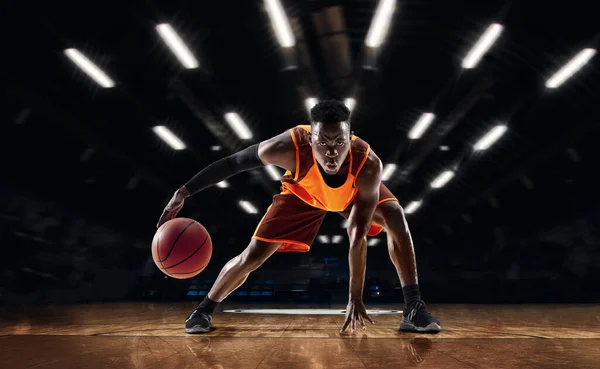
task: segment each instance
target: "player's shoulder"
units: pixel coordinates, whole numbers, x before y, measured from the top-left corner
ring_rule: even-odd
[[[383,165],[380,159],[374,151],[370,150],[360,171],[357,176],[356,183],[359,188],[364,186],[370,188],[371,188],[375,185],[379,185],[381,181],[381,177],[383,170]]]
[[[308,142],[308,135],[310,131],[310,125],[306,126],[302,125],[297,125],[261,142],[259,148],[259,155],[266,155],[270,156],[277,155],[285,155],[289,153],[293,153],[295,158],[296,147],[302,146],[304,142]]]
[[[383,168],[383,165],[381,160],[378,156],[373,150],[369,150],[369,151],[362,169],[361,168],[361,172],[366,171],[366,173],[371,174],[369,175],[374,175],[382,172]]]

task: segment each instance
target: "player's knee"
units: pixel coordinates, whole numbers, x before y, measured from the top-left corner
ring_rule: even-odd
[[[249,272],[251,272],[255,270],[262,265],[268,256],[269,255],[265,255],[264,249],[261,245],[261,241],[253,240],[252,241],[240,256],[240,264],[243,269]]]
[[[383,219],[384,227],[389,231],[402,230],[406,228],[405,215],[404,211],[401,205],[396,201],[389,201],[380,205],[380,212]]]

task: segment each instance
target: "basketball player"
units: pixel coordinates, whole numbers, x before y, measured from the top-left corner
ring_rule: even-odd
[[[273,201],[258,225],[248,247],[224,266],[207,296],[186,319],[185,333],[202,333],[209,332],[213,315],[219,303],[244,282],[248,276],[276,252],[308,252],[327,212],[337,212],[348,219],[350,284],[346,317],[341,332],[356,330],[356,321],[365,329],[365,320],[374,323],[367,314],[362,299],[366,264],[367,236],[375,236],[385,228],[388,236],[388,251],[402,284],[405,306],[399,330],[419,332],[440,332],[440,322],[430,314],[420,296],[414,248],[402,207],[392,193],[381,182],[382,162],[368,144],[350,131],[350,111],[341,101],[330,100],[320,102],[311,109],[311,124],[294,128],[210,164],[175,192],[162,214],[157,226],[175,217],[182,207],[185,199],[237,173],[266,165],[274,165],[287,170],[281,179],[282,192],[273,196]]]

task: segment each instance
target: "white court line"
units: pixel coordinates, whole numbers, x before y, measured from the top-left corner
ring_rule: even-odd
[[[261,314],[270,314],[293,315],[344,315],[346,312],[346,310],[340,309],[226,309],[222,312],[229,313]],[[367,313],[371,315],[396,314],[401,314],[403,310],[367,310]]]

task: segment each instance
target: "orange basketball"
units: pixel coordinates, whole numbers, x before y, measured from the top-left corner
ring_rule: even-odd
[[[194,277],[204,270],[210,261],[212,254],[212,242],[208,231],[199,223],[192,219],[186,218],[175,218],[161,225],[155,234],[152,243],[152,253],[153,259],[158,268],[164,273],[169,276],[178,279],[185,279]]]

